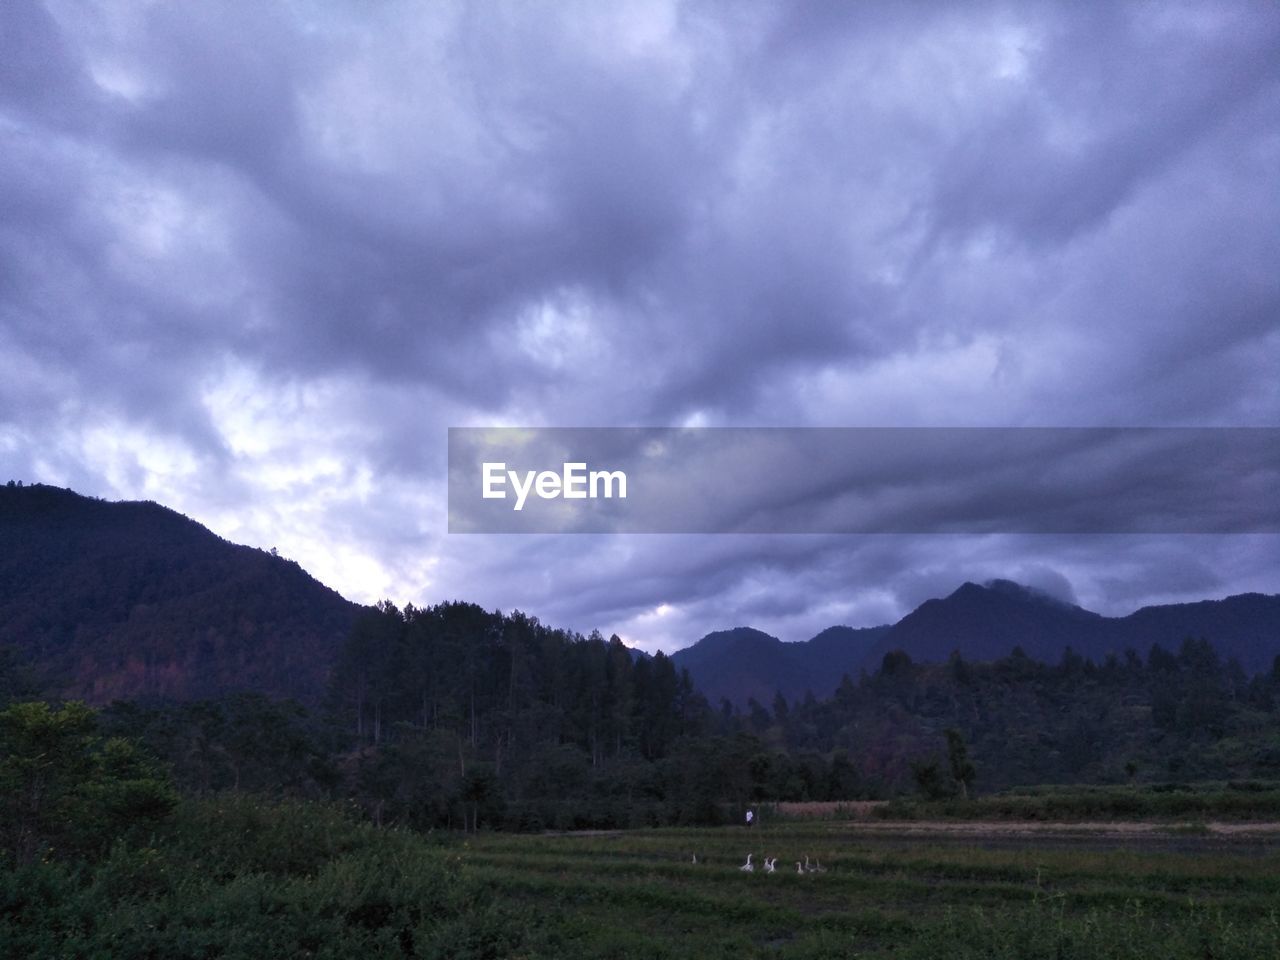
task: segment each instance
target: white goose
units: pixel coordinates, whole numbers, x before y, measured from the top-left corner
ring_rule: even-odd
[[[776,862],[777,858],[776,857],[772,859],[766,858],[764,870],[768,873],[774,873],[776,868]]]
[[[754,872],[754,867],[751,861],[752,854],[748,853],[746,862],[739,869],[744,872]]]

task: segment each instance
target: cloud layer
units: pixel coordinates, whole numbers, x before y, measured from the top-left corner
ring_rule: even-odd
[[[157,498],[233,539],[280,548],[350,597],[425,602],[459,596],[669,648],[744,621],[798,640],[833,622],[879,623],[967,578],[1020,577],[1111,613],[1145,602],[1280,588],[1275,537],[1172,537],[449,537],[445,532],[445,429],[459,425],[1036,426],[1280,425],[1280,194],[1280,12],[1269,3],[731,5],[704,3],[362,5],[337,3],[175,5],[13,1],[0,5],[0,454],[9,474],[110,497]]]

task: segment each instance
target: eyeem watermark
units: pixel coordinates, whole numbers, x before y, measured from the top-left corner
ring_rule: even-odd
[[[453,533],[529,533],[1106,534],[1280,534],[1280,427],[1164,428],[562,428],[450,428],[448,436],[448,530]]]
[[[487,499],[506,499],[508,481],[515,496],[514,511],[522,511],[531,492],[542,500],[567,499],[625,499],[627,495],[627,476],[622,470],[588,470],[586,462],[564,462],[560,472],[528,470],[524,471],[508,470],[506,462],[483,462],[482,467],[482,498]]]

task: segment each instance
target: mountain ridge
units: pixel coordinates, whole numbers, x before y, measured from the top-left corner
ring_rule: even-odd
[[[723,698],[741,706],[750,698],[767,705],[778,692],[792,702],[811,692],[820,699],[832,694],[845,673],[855,678],[863,670],[874,673],[887,653],[901,650],[917,661],[944,662],[956,651],[966,660],[981,661],[1000,659],[1019,647],[1029,658],[1056,664],[1068,648],[1080,656],[1100,661],[1110,653],[1121,657],[1128,648],[1144,657],[1155,643],[1173,651],[1187,636],[1206,637],[1225,659],[1236,659],[1250,675],[1269,668],[1280,651],[1280,596],[1254,593],[1178,604],[1146,606],[1122,617],[1109,617],[1009,580],[998,579],[979,584],[968,580],[945,597],[928,599],[893,624],[856,630],[874,641],[859,653],[857,647],[833,655],[821,638],[838,630],[855,631],[854,627],[830,627],[809,640],[788,643],[772,638],[783,651],[774,650],[770,662],[751,661],[748,650],[738,649],[731,664],[724,655],[701,649],[705,638],[671,656],[676,665],[688,668],[697,686],[713,703]],[[786,672],[775,669],[778,661],[787,663]],[[810,686],[796,680],[797,676],[807,678]]]
[[[119,698],[193,699],[249,690],[318,703],[339,649],[361,608],[313,578],[297,563],[260,549],[227,542],[194,520],[152,501],[106,501],[48,485],[0,487],[0,647],[10,646],[38,668],[46,690],[100,704]],[[944,661],[956,650],[967,660],[997,660],[1019,647],[1032,659],[1056,663],[1067,648],[1095,660],[1130,649],[1144,655],[1155,642],[1173,650],[1188,636],[1205,636],[1226,659],[1235,658],[1248,674],[1267,669],[1280,651],[1280,596],[1250,593],[1214,600],[1143,607],[1123,617],[1107,617],[1029,587],[999,579],[980,584],[967,581],[946,597],[928,599],[895,623],[869,627],[830,626],[805,642],[789,643],[747,625],[713,632],[671,656],[710,701],[771,704],[778,691],[793,702],[811,692],[820,699],[832,695],[843,676],[875,671],[887,653],[900,649],[917,661]]]
[[[190,518],[152,501],[104,501],[50,485],[0,486],[0,644],[13,647],[38,670],[46,690],[98,704],[125,698],[193,699],[241,691],[256,691],[316,703],[323,696],[329,669],[360,608],[310,576],[299,564],[263,550],[228,542]]]

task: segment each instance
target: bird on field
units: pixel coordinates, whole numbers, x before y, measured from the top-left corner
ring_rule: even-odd
[[[804,874],[804,870],[800,861],[796,861],[797,873],[802,875]]]
[[[826,872],[826,868],[822,867],[820,860],[815,858],[815,864],[814,871],[820,873]]]
[[[776,857],[772,859],[766,858],[765,862],[765,872],[770,873],[775,872],[777,859]]]
[[[810,859],[807,854],[804,859],[804,872],[809,873],[814,872],[814,868],[810,864]]]
[[[739,869],[744,872],[754,872],[754,867],[751,861],[752,854],[748,853],[746,861]]]
[[[693,865],[697,865],[698,861],[696,854],[696,853],[692,855],[692,863]]]

